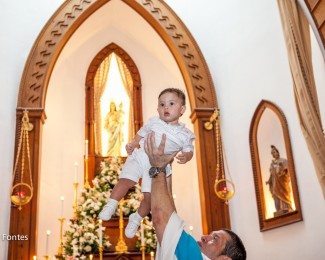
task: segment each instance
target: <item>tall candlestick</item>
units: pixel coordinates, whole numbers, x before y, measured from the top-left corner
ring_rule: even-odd
[[[99,246],[102,247],[102,221],[100,218],[99,223],[99,232],[98,230],[99,234]]]
[[[47,233],[46,240],[46,256],[50,255],[48,254],[49,252],[49,238],[51,231],[49,230],[47,230],[46,235]]]
[[[75,162],[74,164],[75,168],[74,175],[74,182],[77,183],[77,174],[78,162]]]
[[[61,196],[61,218],[63,218],[63,208],[64,200],[64,196]]]
[[[85,159],[88,159],[88,140],[85,140]]]
[[[142,221],[141,222],[141,246],[145,246],[144,237],[144,225]]]

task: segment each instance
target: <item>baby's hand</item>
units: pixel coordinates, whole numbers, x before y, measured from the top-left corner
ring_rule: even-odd
[[[191,151],[189,152],[182,152],[177,155],[176,158],[178,160],[177,163],[182,164],[184,164],[191,160],[193,156],[193,152]]]
[[[187,158],[185,154],[182,152],[180,153],[176,156],[177,162],[177,163],[181,164],[185,164],[187,162]]]
[[[127,144],[126,145],[125,147],[128,155],[131,155],[135,147],[134,143],[132,142],[131,142]]]

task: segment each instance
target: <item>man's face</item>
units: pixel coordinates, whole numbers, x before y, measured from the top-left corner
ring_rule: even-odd
[[[210,235],[206,235],[201,237],[201,241],[197,241],[202,253],[208,257],[212,260],[215,260],[221,253],[224,249],[227,242],[231,240],[231,239],[230,235],[226,232],[222,230],[218,231],[213,231]]]

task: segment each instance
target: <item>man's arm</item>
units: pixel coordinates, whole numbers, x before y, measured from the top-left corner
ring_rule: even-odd
[[[152,179],[151,198],[151,208],[153,220],[153,223],[159,243],[161,244],[165,228],[168,222],[171,215],[175,210],[174,202],[168,190],[167,184],[166,177],[165,173],[160,172],[156,177]],[[176,153],[169,155],[164,154],[164,150],[166,138],[164,134],[162,140],[158,148],[155,143],[155,137],[154,133],[150,133],[147,138],[145,142],[145,150],[149,158],[151,165],[155,167],[166,167],[168,163],[172,160]]]

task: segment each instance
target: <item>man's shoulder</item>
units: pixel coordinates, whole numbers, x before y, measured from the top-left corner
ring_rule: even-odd
[[[197,243],[193,237],[189,234],[184,231],[183,231],[180,238],[176,248],[175,255],[177,256],[178,260],[200,260],[202,259],[202,255],[199,247]]]

